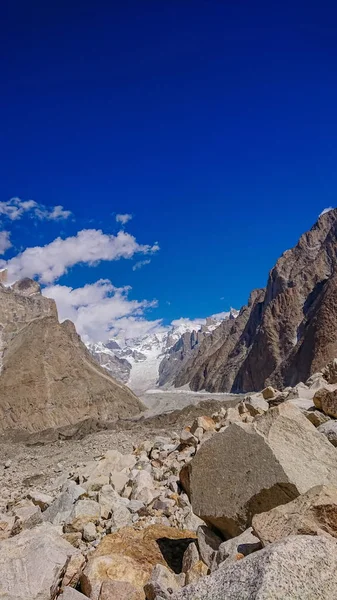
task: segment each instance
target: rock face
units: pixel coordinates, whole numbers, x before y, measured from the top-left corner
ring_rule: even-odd
[[[241,560],[232,565],[221,568],[208,577],[201,578],[196,584],[185,587],[182,591],[171,596],[171,600],[250,600],[254,598],[261,600],[335,600],[337,585],[337,562],[336,541],[322,537],[300,536],[294,536],[272,545]]]
[[[223,431],[217,434],[203,444],[189,465],[189,485],[191,502],[194,513],[206,522],[222,531],[225,537],[233,537],[240,534],[249,526],[254,515],[271,509],[276,506],[287,503],[316,485],[337,485],[336,450],[315,428],[298,409],[290,404],[284,403],[255,418],[255,424],[233,423]]]
[[[59,324],[54,301],[43,297],[36,282],[25,279],[15,284],[10,288],[0,287],[0,353],[1,365],[0,388],[0,431],[18,429],[33,431],[75,423],[90,417],[99,419],[114,420],[120,417],[134,415],[141,411],[142,405],[135,395],[123,385],[118,383],[104,370],[96,364],[77,334],[73,324],[69,321]]]
[[[226,322],[213,332],[212,338],[201,344],[198,354],[189,361],[175,380],[177,386],[189,383],[192,390],[225,391],[240,392],[260,390],[270,384],[280,388],[304,381],[313,373],[320,370],[326,363],[337,355],[337,305],[335,301],[337,286],[337,208],[321,216],[311,230],[303,235],[296,246],[282,255],[270,273],[266,289],[255,292],[248,305],[241,312],[232,328]]]
[[[261,305],[264,295],[264,290],[255,290],[251,293],[247,307],[243,307],[236,318],[226,320],[208,336],[198,346],[184,366],[179,370],[174,382],[175,387],[179,387],[188,383],[193,390],[206,389],[211,392],[223,390],[228,392],[232,388],[236,372],[247,354],[247,350],[252,342],[252,335],[255,330],[251,323],[257,324],[260,318]]]
[[[337,488],[330,486],[318,486],[310,489],[307,493],[300,496],[288,504],[276,507],[267,513],[261,513],[253,517],[253,529],[260,539],[264,546],[289,536],[302,534],[309,535],[327,535],[337,538]]]

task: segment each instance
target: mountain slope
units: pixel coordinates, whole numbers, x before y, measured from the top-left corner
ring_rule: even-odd
[[[188,383],[193,390],[246,392],[261,389],[269,383],[280,387],[294,385],[322,367],[337,354],[337,311],[335,302],[337,281],[336,257],[337,251],[337,209],[324,213],[309,232],[302,235],[297,245],[283,254],[270,273],[265,293],[259,292],[248,313],[244,308],[235,323],[235,328],[229,332],[227,324],[223,324],[213,335],[215,341],[200,347],[198,356],[193,359],[174,381],[177,386]],[[243,314],[249,315],[243,326]]]
[[[30,280],[22,280],[10,288],[0,287],[1,358],[0,395],[0,430],[13,429],[21,429],[35,431],[51,427],[72,424],[89,417],[112,420],[139,413],[143,407],[137,397],[123,385],[114,380],[110,375],[95,362],[75,331],[75,326],[69,321],[58,323],[56,307],[54,301],[41,296],[38,284]]]
[[[141,337],[124,340],[111,340],[106,344],[88,344],[88,348],[96,360],[111,372],[118,380],[122,380],[139,395],[159,385],[167,387],[172,384],[175,376],[185,363],[192,351],[196,350],[201,341],[215,330],[224,319],[233,318],[239,313],[233,309],[229,312],[206,318],[202,324],[194,323],[189,320],[181,320],[155,333],[151,333]]]

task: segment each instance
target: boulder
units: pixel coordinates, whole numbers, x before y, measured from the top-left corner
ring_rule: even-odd
[[[264,388],[261,393],[264,400],[274,399],[273,398],[279,393],[271,386],[267,386],[269,387]]]
[[[78,485],[73,481],[68,481],[63,487],[61,493],[43,513],[43,519],[55,525],[58,525],[63,523],[69,518],[76,500],[86,493],[85,489]]]
[[[325,535],[337,538],[337,487],[328,486],[316,486],[286,505],[282,505],[274,508],[268,512],[259,514],[253,517],[253,528],[255,533],[259,538],[264,546],[277,541],[288,536],[301,534],[312,535]]]
[[[110,475],[110,483],[114,490],[119,494],[121,494],[124,488],[127,484],[129,480],[129,476],[124,473],[120,472],[112,472]]]
[[[83,531],[84,526],[90,522],[94,524],[98,522],[101,516],[101,509],[100,505],[95,501],[86,498],[78,501],[74,506],[66,525],[67,531]]]
[[[215,555],[218,550],[221,543],[222,543],[222,539],[206,526],[200,526],[197,531],[198,541],[198,545],[200,556],[203,562],[209,567],[211,566]]]
[[[116,581],[127,581],[144,595],[140,597],[145,598],[143,587],[149,580],[154,566],[160,564],[168,567],[177,573],[181,572],[184,552],[189,544],[195,540],[195,536],[192,532],[179,530],[172,527],[157,525],[153,525],[144,529],[138,530],[128,527],[120,529],[115,533],[108,535],[103,539],[90,557],[81,579],[81,590],[93,600],[99,600],[99,593],[103,582]]]
[[[333,446],[337,447],[337,421],[335,420],[328,420],[319,426],[317,429],[319,432],[326,436],[329,441]]]
[[[86,524],[85,524],[83,528],[83,532],[82,535],[84,540],[88,542],[90,542],[94,541],[97,537],[97,531],[94,523],[90,522]]]
[[[184,554],[183,558],[182,567],[182,571],[183,573],[187,573],[200,559],[199,552],[196,544],[195,543],[191,543],[187,548]]]
[[[168,597],[173,593],[171,592],[178,590],[180,587],[176,578],[173,572],[163,565],[158,564],[154,568],[152,572],[151,576],[149,580],[144,587],[145,594],[147,600],[159,600],[160,597],[164,599]]]
[[[154,483],[152,478],[149,472],[142,470],[136,476],[133,482],[132,488],[131,499],[138,500],[143,502],[147,505],[151,503],[156,496],[154,487]]]
[[[254,599],[267,600],[335,600],[337,585],[337,546],[335,540],[319,536],[291,536],[228,566],[226,565],[207,577],[202,578],[195,584],[188,586],[171,596],[171,600],[250,600]]]
[[[121,498],[111,485],[104,485],[101,489],[98,496],[98,500],[101,508],[101,515],[103,519],[108,519],[115,510],[121,505],[125,506],[125,504],[129,502],[126,498]]]
[[[41,510],[39,506],[35,505],[29,500],[23,500],[13,507],[13,513],[16,519],[15,530],[19,531],[22,529],[30,529],[42,523],[43,521]]]
[[[216,570],[220,564],[222,565],[232,563],[237,560],[238,555],[245,557],[262,548],[261,540],[255,536],[251,527],[240,535],[221,543],[215,555],[211,570]]]
[[[52,503],[53,501],[53,497],[51,496],[38,491],[32,491],[28,494],[28,498],[32,501],[34,505],[36,505],[40,507],[41,511],[45,511]]]
[[[308,410],[303,413],[308,420],[317,428],[324,423],[325,423],[331,419],[327,416],[321,412],[317,410]]]
[[[59,590],[59,583],[67,567],[70,558],[78,552],[75,548],[57,534],[52,526],[46,524],[31,530],[27,530],[12,538],[0,542],[0,597],[6,600],[54,600]]]
[[[143,600],[144,594],[138,590],[131,584],[127,581],[105,581],[102,585],[100,593],[99,600]]]
[[[323,411],[325,414],[335,418],[337,418],[337,389],[333,390],[330,390],[323,388],[318,390],[315,395],[313,400],[315,405],[318,409]]]
[[[198,581],[201,577],[205,577],[208,573],[208,566],[201,560],[198,561],[198,562],[194,564],[191,568],[186,574],[186,585],[192,584]]]
[[[259,414],[263,414],[269,409],[269,405],[267,401],[263,399],[260,395],[253,395],[245,399],[244,404],[247,411],[250,415],[254,417]]]
[[[204,431],[206,431],[215,430],[216,426],[216,424],[212,417],[206,416],[202,416],[196,418],[191,427],[191,433],[194,434],[197,429],[200,428]]]
[[[285,504],[316,485],[337,485],[336,451],[333,447],[302,414],[300,410],[288,403],[284,403],[255,418],[254,424],[235,423],[203,444],[189,465],[189,478],[184,475],[184,482],[189,481],[189,490],[193,512],[208,524],[219,529],[225,537],[235,537],[249,527],[253,516],[258,513],[267,511],[281,504]]]

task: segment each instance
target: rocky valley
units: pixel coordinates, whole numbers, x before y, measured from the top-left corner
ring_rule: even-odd
[[[195,329],[183,323],[148,336],[84,345],[70,321],[59,322],[55,301],[42,296],[39,284],[27,278],[10,285],[0,284],[1,341],[0,412],[0,598],[4,600],[248,600],[335,600],[337,593],[337,351],[335,290],[337,238],[337,210],[328,210],[294,248],[285,252],[270,272],[266,288],[254,290],[243,309],[211,317]]]

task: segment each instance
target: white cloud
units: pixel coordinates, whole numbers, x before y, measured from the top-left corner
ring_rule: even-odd
[[[105,234],[100,230],[91,229],[79,231],[76,236],[69,237],[65,239],[57,238],[52,242],[42,247],[28,248],[18,255],[8,261],[0,261],[0,267],[8,269],[9,282],[23,277],[38,278],[42,283],[50,284],[67,272],[68,268],[80,263],[84,263],[92,266],[103,260],[111,261],[123,258],[130,259],[137,253],[149,254],[158,251],[160,247],[156,244],[152,246],[139,244],[134,237],[124,231],[120,231],[117,236]]]
[[[48,207],[33,200],[24,201],[19,198],[15,197],[7,201],[0,201],[0,214],[8,218],[13,221],[20,219],[26,214],[30,215],[42,220],[44,219],[49,220],[56,220],[67,219],[71,214],[71,212],[66,210],[60,205],[52,207]]]
[[[150,259],[146,259],[146,260],[139,261],[133,265],[132,270],[135,271],[142,268],[144,266],[151,263],[151,261]]]
[[[325,214],[331,211],[332,210],[334,210],[333,207],[328,207],[326,208],[320,213],[319,217],[320,217]]]
[[[116,221],[119,223],[125,224],[132,219],[132,215],[130,214],[116,214]]]
[[[100,280],[95,283],[86,285],[81,288],[74,289],[70,287],[58,285],[48,286],[43,291],[43,295],[55,299],[58,309],[60,320],[69,319],[75,323],[77,331],[85,342],[106,341],[110,338],[117,336],[121,339],[126,339],[162,329],[161,320],[148,321],[143,317],[145,310],[156,306],[156,301],[150,302],[146,300],[138,301],[128,299],[129,287],[117,288],[108,280]]]
[[[10,238],[10,232],[8,231],[0,231],[0,255],[4,254],[5,253],[7,249],[9,249],[12,245],[9,238]]]

